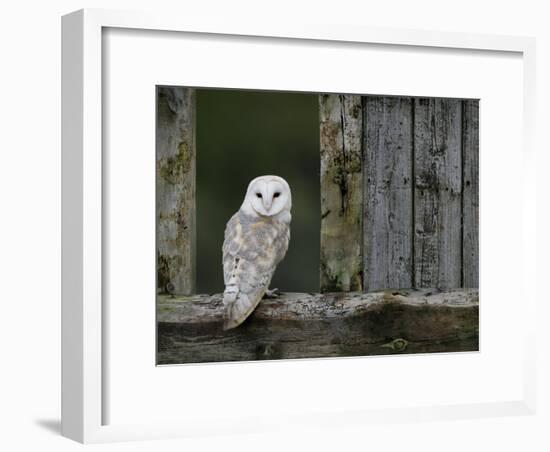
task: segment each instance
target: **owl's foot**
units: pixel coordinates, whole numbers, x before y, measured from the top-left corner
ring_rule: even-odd
[[[269,289],[267,290],[266,291],[263,298],[271,299],[275,298],[279,298],[277,297],[282,293],[276,288],[270,290]]]

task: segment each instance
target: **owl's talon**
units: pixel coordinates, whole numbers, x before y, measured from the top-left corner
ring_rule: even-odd
[[[267,289],[264,295],[264,298],[270,299],[277,298],[281,293],[278,288],[275,288],[270,290],[268,289]]]

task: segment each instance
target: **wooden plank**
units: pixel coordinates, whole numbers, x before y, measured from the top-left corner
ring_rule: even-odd
[[[319,294],[287,293],[276,299],[263,300],[251,316],[240,327],[223,332],[223,303],[221,294],[184,297],[160,296],[157,307],[158,329],[158,364],[274,359],[377,355],[382,354],[478,350],[478,291],[474,289],[459,289],[442,292],[436,289],[402,290],[392,291]]]
[[[158,87],[157,92],[156,164],[157,249],[157,290],[161,293],[170,293],[186,295],[194,293],[195,281],[195,112],[195,93],[193,89],[178,87]]]
[[[413,204],[412,159],[413,145],[412,102],[410,98],[388,97],[369,97],[364,97],[364,156],[363,165],[365,201],[365,207],[363,219],[364,231],[364,290],[377,290],[387,288],[413,287],[413,258],[412,254],[413,238]]]
[[[479,287],[479,244],[478,239],[479,207],[479,100],[464,100],[463,105],[463,142],[462,146],[463,166],[463,196],[462,200],[463,222],[463,287]]]
[[[461,199],[462,184],[461,139],[462,128],[461,117],[461,101],[452,99],[416,99],[414,112],[415,120],[414,148],[415,158],[414,166],[415,182],[414,200],[415,212],[414,258],[416,287],[434,287],[447,288],[460,287],[462,283],[462,249],[461,216],[462,212]]]
[[[321,190],[321,229],[320,284],[321,292],[338,291],[355,291],[362,290],[362,213],[363,206],[362,185],[362,107],[361,96],[351,95],[330,95],[319,95],[320,109],[320,146],[321,168],[320,176]]]

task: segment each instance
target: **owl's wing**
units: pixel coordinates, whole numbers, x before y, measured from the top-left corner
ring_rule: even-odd
[[[227,224],[223,249],[223,261],[225,288],[223,299],[224,305],[224,330],[234,328],[241,324],[253,311],[261,300],[269,285],[275,269],[277,256],[260,245],[252,229],[243,226],[236,214]]]

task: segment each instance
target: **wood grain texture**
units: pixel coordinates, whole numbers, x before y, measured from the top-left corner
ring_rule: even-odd
[[[445,288],[460,287],[462,283],[462,228],[461,224],[462,204],[462,123],[461,118],[462,104],[460,100],[448,99],[415,99],[414,118],[414,149],[415,159],[414,166],[415,182],[414,199],[415,221],[414,248],[414,277],[415,287],[434,287]]]
[[[376,290],[391,287],[397,288],[413,287],[413,258],[412,254],[413,236],[413,183],[412,179],[413,149],[413,125],[412,102],[410,98],[396,97],[370,97],[364,97],[364,142],[363,149],[364,157],[363,164],[365,207],[363,215],[364,239],[364,290]]]
[[[462,200],[463,222],[463,260],[462,264],[463,278],[462,287],[479,287],[479,243],[478,239],[479,231],[479,135],[479,100],[464,100],[463,105],[463,142],[462,146],[463,166],[463,196]]]
[[[158,292],[187,295],[194,292],[195,280],[195,105],[195,93],[193,89],[178,87],[158,87],[157,92],[156,163],[156,201],[157,223],[157,288]]]
[[[262,301],[252,315],[238,328],[224,332],[222,328],[223,320],[223,306],[221,294],[184,297],[160,296],[157,305],[158,329],[158,364],[298,358],[376,355],[383,354],[478,350],[478,291],[474,289],[460,289],[445,291],[434,289],[413,290],[401,289],[367,293],[283,294],[277,299]]]
[[[362,105],[361,96],[351,95],[330,95],[319,95],[320,109],[320,146],[321,168],[320,174],[321,194],[321,245],[320,284],[321,292],[338,291],[355,291],[362,290],[362,214],[363,210],[362,181]]]

